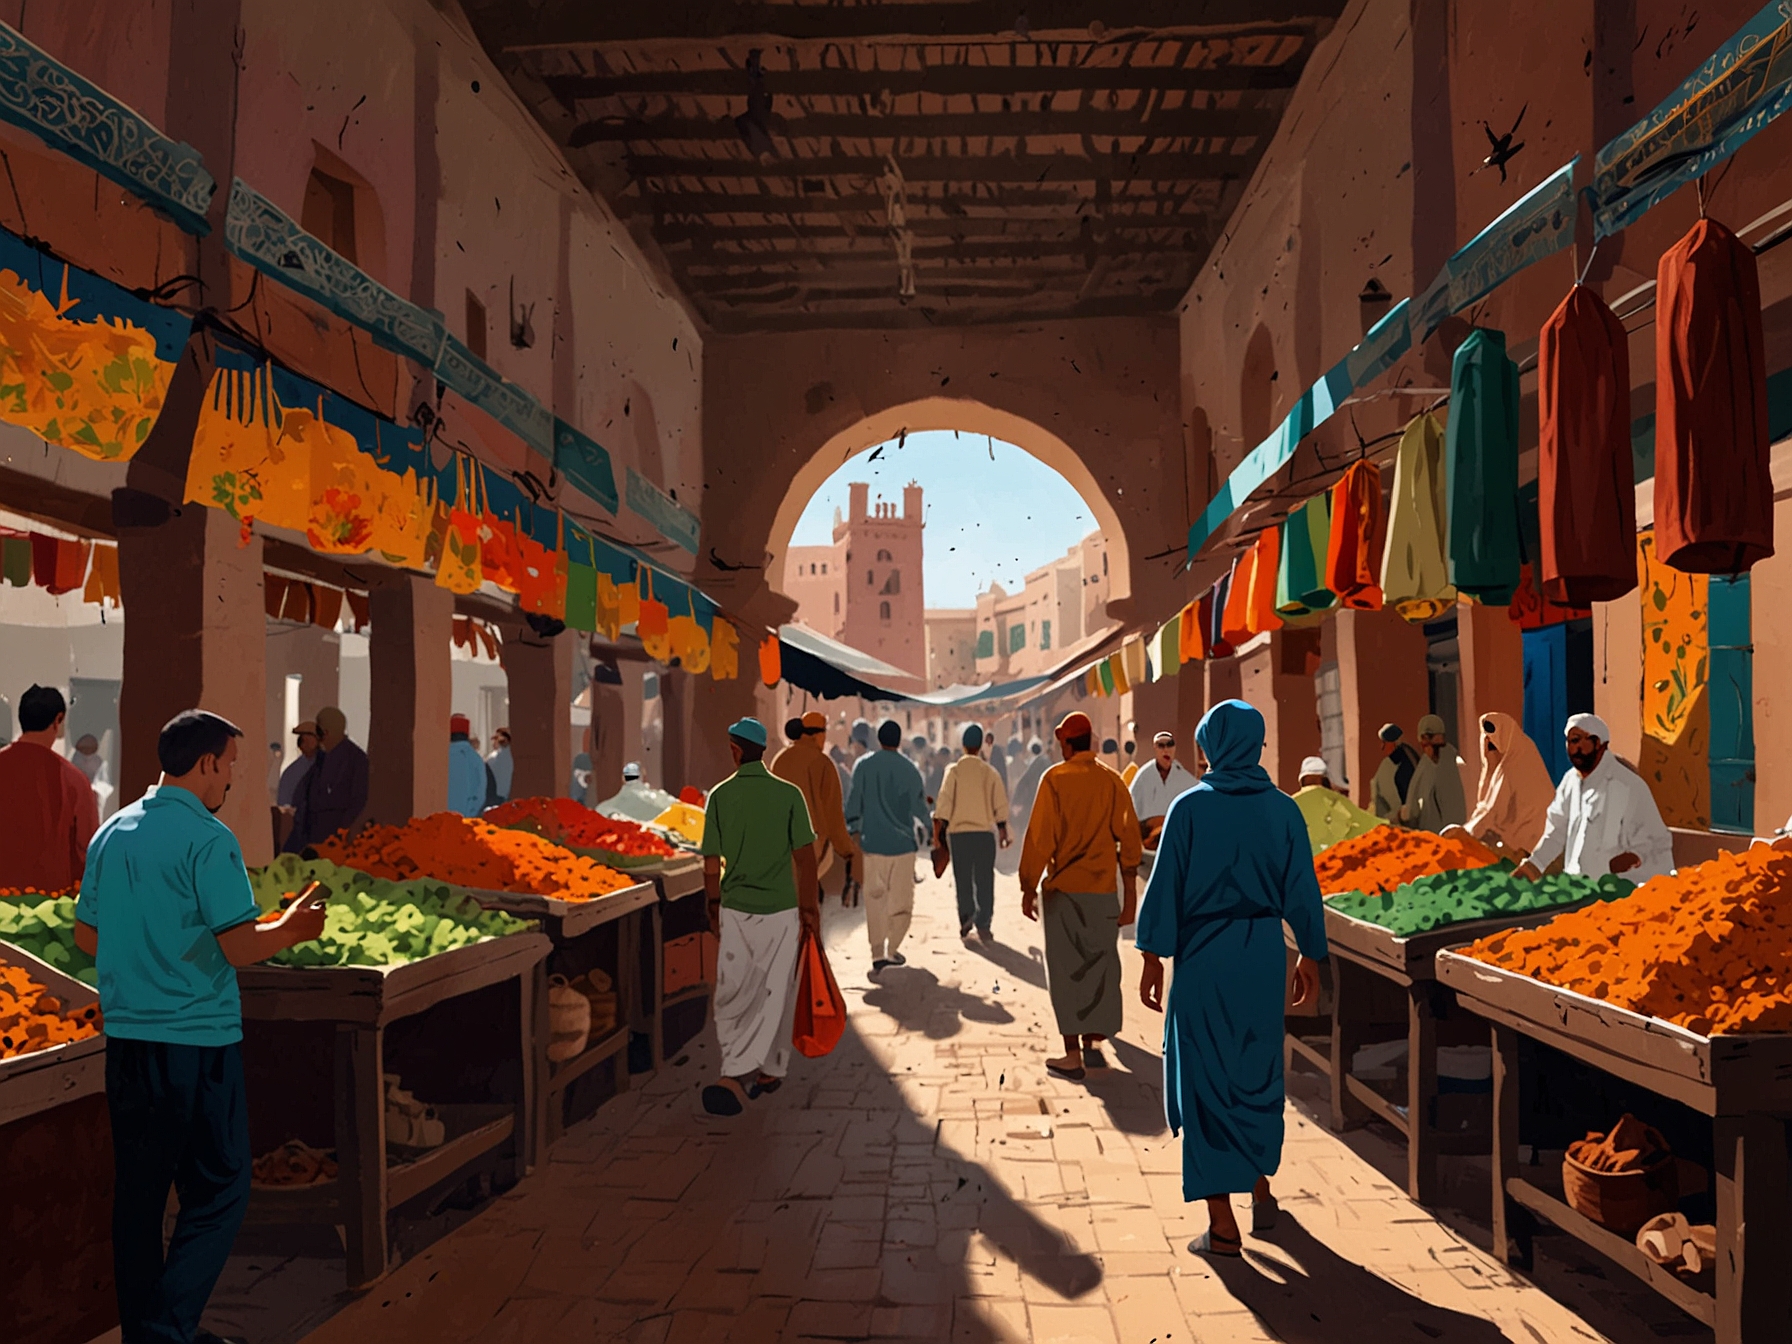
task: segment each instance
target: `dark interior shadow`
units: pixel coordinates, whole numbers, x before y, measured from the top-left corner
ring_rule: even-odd
[[[973,938],[965,943],[966,948],[1017,979],[1042,989],[1048,986],[1042,951],[1034,946],[1024,953],[999,941],[987,943],[979,938]]]
[[[964,1020],[989,1024],[1008,1024],[1014,1020],[1010,1012],[999,1003],[993,1003],[958,989],[942,987],[933,972],[913,966],[887,967],[863,996],[863,1002],[894,1018],[904,1030],[925,1034],[929,1039],[942,1040],[959,1034]]]
[[[1378,1344],[1508,1344],[1507,1334],[1489,1320],[1429,1304],[1332,1250],[1307,1230],[1284,1208],[1277,1230],[1264,1240],[1273,1252],[1248,1239],[1244,1259],[1207,1258],[1209,1265],[1234,1298],[1255,1315],[1266,1331],[1286,1344],[1349,1344],[1358,1340]]]

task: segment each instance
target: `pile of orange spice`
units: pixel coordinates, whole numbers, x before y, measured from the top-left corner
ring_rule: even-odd
[[[59,998],[20,967],[0,965],[0,1059],[7,1059],[96,1036],[102,1029],[103,1023],[98,1005],[65,1010]]]
[[[467,888],[533,894],[574,901],[589,900],[632,885],[632,879],[613,869],[528,832],[502,828],[446,812],[412,820],[401,826],[372,826],[352,840],[338,835],[315,846],[318,855],[337,864],[392,881],[429,878]]]
[[[1792,1031],[1792,840],[1734,852],[1647,882],[1627,897],[1558,916],[1536,929],[1495,934],[1472,944],[1467,955],[1532,978],[1681,1026],[1701,1035]]]
[[[627,858],[671,858],[679,851],[648,829],[628,819],[607,817],[569,798],[532,797],[512,800],[484,812],[481,819],[494,825],[531,830],[563,845],[603,851]]]
[[[1372,895],[1389,893],[1419,877],[1491,866],[1500,861],[1497,853],[1467,835],[1446,837],[1423,831],[1381,826],[1357,837],[1334,844],[1315,859],[1315,868],[1322,892],[1329,894],[1357,891]]]

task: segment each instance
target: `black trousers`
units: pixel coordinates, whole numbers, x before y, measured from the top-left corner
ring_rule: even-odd
[[[974,925],[980,932],[989,933],[993,917],[994,897],[994,868],[998,838],[990,832],[966,832],[947,835],[955,878],[960,927]]]
[[[240,1044],[208,1047],[113,1038],[107,1040],[106,1079],[116,1169],[113,1238],[116,1289],[124,1344],[191,1344],[210,1295],[224,1267],[245,1214],[250,1192],[251,1164],[245,1084]],[[165,1256],[162,1235],[167,1196],[171,1185],[178,1193],[179,1213]]]

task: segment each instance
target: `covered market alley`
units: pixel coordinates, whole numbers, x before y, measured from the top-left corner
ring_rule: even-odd
[[[498,0],[0,4],[0,797],[0,1340],[52,1344],[119,1337],[108,1075],[130,1038],[76,906],[93,826],[140,804],[165,771],[164,724],[198,706],[241,730],[233,782],[216,800],[265,921],[312,880],[331,895],[322,933],[238,973],[251,1193],[205,1328],[260,1344],[305,1339],[1336,1339],[1777,1341],[1792,1315],[1792,916],[1792,715],[1777,704],[1792,667],[1792,562],[1775,543],[1792,488],[1792,36],[1785,4],[1672,0],[1223,0],[544,3]],[[1330,947],[1317,1000],[1288,1005],[1283,1224],[1230,1262],[1189,1253],[1208,1215],[1181,1198],[1155,1021],[1138,1002],[1140,955],[1121,938],[1127,1025],[1083,1082],[1047,1077],[1045,942],[1004,859],[992,941],[954,937],[948,881],[921,870],[907,963],[871,970],[862,911],[827,877],[824,936],[849,1009],[843,1041],[729,1124],[698,1107],[717,1070],[717,943],[702,894],[706,794],[734,770],[728,728],[823,707],[823,748],[855,760],[851,718],[899,712],[950,757],[970,720],[1039,735],[1076,710],[1116,747],[1171,732],[1192,767],[1196,724],[1235,696],[1264,716],[1263,767],[1307,817]],[[799,516],[831,473],[950,429],[972,454],[1010,443],[1060,474],[1094,517],[1089,621],[1020,676],[993,654],[924,689],[887,680],[897,654],[806,631],[786,568]],[[1594,853],[1580,781],[1655,820]],[[1582,810],[1557,872],[1542,821],[1552,787]]]

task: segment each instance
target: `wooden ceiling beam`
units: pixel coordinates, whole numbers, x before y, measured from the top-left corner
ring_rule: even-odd
[[[845,264],[811,266],[801,270],[762,270],[715,272],[680,270],[681,285],[691,294],[715,295],[760,292],[788,285],[849,284],[885,285],[893,296],[898,286],[898,267],[893,251],[882,258],[864,255],[841,259]],[[954,264],[950,257],[914,258],[916,285],[924,291],[946,284],[1003,284],[1027,279],[1056,283],[1074,292],[1085,284],[1091,272],[1079,261],[1072,265],[1053,265],[1024,256],[1010,265]],[[1127,258],[1124,266],[1112,257],[1106,275],[1108,282],[1141,273],[1163,275],[1188,262],[1187,253],[1159,260],[1146,257]]]
[[[800,226],[792,224],[746,225],[662,222],[653,233],[663,248],[674,250],[696,244],[786,242],[807,246],[888,237],[882,225],[855,228]],[[935,240],[980,239],[1024,241],[1077,237],[1081,216],[1057,214],[1047,217],[910,218],[906,226],[920,248]],[[1182,232],[1208,223],[1206,212],[1160,216],[1111,213],[1097,221],[1098,232]]]
[[[659,0],[653,4],[592,4],[587,0],[551,0],[539,6],[487,3],[478,12],[496,44],[513,51],[671,42],[684,45],[730,40],[845,42],[960,42],[981,39],[1085,41],[1134,33],[1149,37],[1324,27],[1341,12],[1344,0],[1106,0],[1094,6],[1085,0],[1029,0],[1023,7],[1010,0],[955,0],[951,3],[916,3],[912,0],[848,5],[765,3],[752,0]]]
[[[1271,135],[1281,116],[1278,108],[1264,106],[1243,108],[1177,108],[1154,110],[1147,119],[1138,110],[1116,111],[1077,107],[1060,111],[984,112],[946,112],[921,115],[811,114],[798,117],[773,116],[769,123],[772,134],[785,140],[832,139],[891,141],[947,139],[1014,139],[1051,136],[1146,137],[1157,139],[1225,139]],[[623,117],[586,121],[574,127],[567,137],[568,147],[579,148],[596,143],[677,142],[723,142],[733,146],[742,142],[732,117],[666,115],[649,118]]]
[[[1298,57],[1276,64],[1254,65],[1238,63],[1192,68],[1181,65],[986,65],[955,63],[896,70],[827,67],[792,71],[767,69],[764,89],[774,98],[903,96],[912,94],[1013,96],[1063,92],[1177,91],[1189,93],[1292,89],[1298,81],[1306,56],[1305,48]],[[554,96],[569,106],[584,100],[640,95],[672,95],[744,98],[749,90],[749,77],[743,69],[701,69],[572,75],[544,74],[540,78]]]
[[[1058,182],[1154,182],[1223,181],[1247,177],[1255,155],[1161,152],[1084,155],[896,155],[896,161],[905,182],[982,182],[1012,184]],[[718,179],[769,180],[845,178],[878,179],[884,173],[885,159],[874,155],[839,155],[759,161],[743,158],[704,158],[630,154],[626,165],[633,176],[645,179]]]
[[[1062,237],[1022,236],[974,242],[940,238],[914,240],[912,255],[917,266],[1020,258],[1109,256],[1120,257],[1188,256],[1205,248],[1200,239],[1194,249],[1175,241],[1160,243],[1128,241],[1088,244],[1072,233]],[[747,251],[718,249],[713,247],[669,249],[668,256],[680,271],[734,268],[762,268],[768,265],[828,265],[836,262],[894,255],[889,235],[868,232],[850,241],[850,246],[828,250],[778,251]]]
[[[836,196],[827,194],[789,195],[765,192],[661,191],[623,198],[614,203],[624,215],[651,213],[657,217],[706,218],[721,215],[827,216],[874,214],[881,223],[887,209],[881,196],[863,194]],[[1056,212],[1048,217],[1061,218],[1080,209],[1092,212],[1097,208],[1090,193],[1044,187],[1026,190],[1011,188],[992,188],[974,195],[965,192],[933,197],[910,192],[905,203],[911,226],[933,218],[970,219],[972,210],[1004,212],[1004,217],[1022,217],[1011,212],[1033,209]],[[1161,194],[1121,194],[1115,194],[1103,211],[1111,221],[1141,217],[1123,207],[1161,204]],[[1172,211],[1157,217],[1173,220],[1205,217],[1205,208],[1197,212]],[[1222,182],[1204,181],[1193,184],[1199,191],[1211,191],[1217,200]]]

